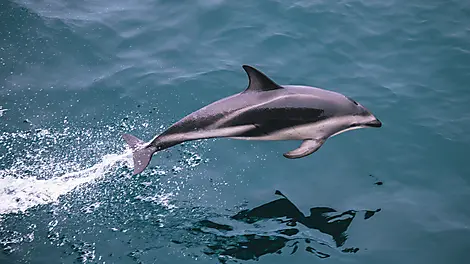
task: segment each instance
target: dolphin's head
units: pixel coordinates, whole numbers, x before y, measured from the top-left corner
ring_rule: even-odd
[[[382,126],[382,124],[380,120],[376,117],[365,107],[353,99],[349,97],[345,97],[349,100],[349,108],[351,112],[348,114],[352,115],[351,121],[349,125],[351,128],[356,127],[373,127],[378,128]]]

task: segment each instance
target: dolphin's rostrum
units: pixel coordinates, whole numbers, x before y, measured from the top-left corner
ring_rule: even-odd
[[[364,107],[352,99],[336,92],[307,86],[291,85],[279,85],[254,67],[243,65],[249,80],[248,87],[242,92],[222,99],[212,103],[186,116],[150,141],[145,142],[129,134],[124,134],[123,137],[133,150],[134,174],[142,172],[148,165],[154,153],[168,148],[186,141],[211,138],[231,138],[245,140],[304,140],[299,148],[285,153],[284,156],[291,159],[304,157],[318,150],[328,138],[349,130],[367,127],[381,127],[382,123]]]

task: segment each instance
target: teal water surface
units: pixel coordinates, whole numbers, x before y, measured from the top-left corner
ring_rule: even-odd
[[[317,263],[467,263],[470,246],[470,166],[468,162],[470,143],[470,5],[465,1],[416,0],[366,1],[247,1],[201,0],[195,1],[3,0],[0,7],[0,263],[253,263]],[[303,159],[289,160],[281,154],[297,147],[300,142],[263,142],[216,139],[189,142],[155,154],[149,168],[140,175],[132,176],[132,161],[120,134],[129,132],[147,141],[184,116],[216,100],[242,91],[248,85],[242,64],[254,65],[280,84],[301,84],[337,91],[353,98],[371,110],[384,124],[380,129],[364,129],[347,132],[331,139],[317,152]]]

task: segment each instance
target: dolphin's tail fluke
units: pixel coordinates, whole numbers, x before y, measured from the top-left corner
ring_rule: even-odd
[[[138,138],[132,135],[128,134],[123,134],[122,136],[133,152],[134,171],[133,174],[135,175],[141,173],[149,164],[153,154],[156,150],[156,148],[152,146],[144,146],[144,142]]]

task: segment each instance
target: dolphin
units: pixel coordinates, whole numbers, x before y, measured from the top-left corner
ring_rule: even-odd
[[[186,116],[172,125],[165,131],[147,143],[130,134],[122,134],[124,139],[133,151],[134,175],[142,172],[148,165],[154,153],[187,141],[212,138],[229,138],[243,140],[302,140],[299,147],[283,154],[285,158],[293,159],[305,157],[317,151],[325,142],[329,138],[349,130],[370,127],[381,127],[382,123],[366,108],[351,98],[336,92],[308,86],[294,85],[279,85],[256,68],[248,65],[241,65],[248,76],[248,86],[244,91],[218,100]]]

